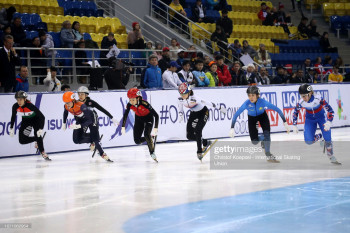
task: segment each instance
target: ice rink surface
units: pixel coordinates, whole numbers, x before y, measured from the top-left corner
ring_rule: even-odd
[[[335,155],[343,166],[332,165],[321,149],[308,155],[307,162],[320,165],[323,169],[284,169],[283,164],[273,164],[261,161],[262,170],[210,170],[210,156],[206,156],[201,164],[196,156],[196,147],[194,142],[158,144],[156,150],[159,163],[155,163],[148,154],[146,146],[136,146],[105,150],[116,163],[107,163],[98,156],[91,158],[91,152],[87,151],[64,153],[51,155],[52,161],[48,162],[37,156],[0,159],[1,188],[0,197],[0,232],[90,233],[143,232],[259,232],[280,233],[299,232],[350,232],[350,149],[338,148],[334,148]],[[333,141],[348,141],[350,147],[350,128],[339,128],[332,131]],[[300,131],[298,135],[281,133],[271,135],[272,141],[303,140],[303,135]],[[3,228],[14,223],[29,223],[31,228],[25,229]],[[250,140],[247,136],[223,141]]]

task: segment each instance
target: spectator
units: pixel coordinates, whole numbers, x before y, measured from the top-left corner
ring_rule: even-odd
[[[125,67],[125,66],[121,61],[114,58],[111,62],[111,67],[104,72],[104,76],[108,89],[109,90],[113,90],[124,89],[127,84],[129,80],[130,73],[132,72],[132,68]]]
[[[78,21],[74,21],[72,25],[72,32],[74,36],[74,39],[79,41],[84,40],[83,37],[83,36],[80,32],[80,23]]]
[[[227,66],[227,65],[224,64],[224,57],[220,55],[215,58],[217,65],[217,71],[219,79],[219,83],[218,86],[227,86],[231,84],[232,78]]]
[[[12,35],[11,32],[11,26],[9,25],[5,25],[3,28],[3,34],[1,36],[0,40],[0,44],[1,48],[3,46],[3,42],[6,35]]]
[[[184,55],[185,53],[183,49],[179,49],[177,52],[177,56],[178,56],[176,61],[181,68],[184,61],[185,61],[184,59]]]
[[[158,66],[158,59],[156,55],[151,55],[148,59],[149,63],[145,72],[143,83],[146,88],[158,88],[163,87],[162,79],[162,75],[161,70]]]
[[[217,71],[217,63],[214,61],[212,61],[209,63],[210,71],[206,72],[206,75],[209,80],[209,84],[208,87],[213,87],[218,86],[219,82],[218,75],[216,71]]]
[[[197,56],[196,47],[193,45],[192,45],[187,49],[190,51],[194,51],[192,52],[185,52],[185,58],[191,59],[189,60],[193,62],[194,62],[194,61]]]
[[[76,63],[77,69],[76,67],[77,75],[79,75],[78,81],[79,79],[80,83],[86,84],[87,83],[87,79],[86,74],[87,76],[90,72],[90,67],[91,67],[88,62],[87,55],[85,51],[86,50],[77,50],[79,51],[75,51],[75,57]],[[77,43],[79,49],[85,49],[85,42],[83,41],[81,41]],[[81,76],[81,75],[85,75],[86,76]]]
[[[193,71],[193,75],[196,80],[196,82],[197,86],[202,87],[207,87],[209,84],[209,80],[205,73],[203,71],[203,60],[198,59],[198,60],[195,61],[195,70]]]
[[[335,66],[339,67],[339,72],[342,74],[346,73],[344,72],[344,68],[340,68],[343,66],[343,61],[341,57],[338,57],[335,62],[334,65]]]
[[[304,74],[306,74],[309,68],[312,67],[311,63],[311,59],[310,58],[306,58],[302,66],[302,70]]]
[[[248,53],[253,60],[257,55],[257,53],[255,49],[249,45],[247,40],[243,40],[243,46],[242,53],[246,55],[246,53],[247,55]]]
[[[159,62],[160,59],[162,59],[162,51],[163,47],[161,43],[157,42],[155,44],[155,50],[158,50],[153,53],[153,54],[157,56]]]
[[[109,50],[113,48],[113,45],[116,45],[117,47],[117,42],[115,38],[114,37],[114,33],[111,32],[107,35],[109,36],[104,36],[101,43],[101,49],[109,49]],[[107,62],[106,56],[108,53],[108,51],[101,51],[100,54],[100,62],[101,66],[107,66],[108,64],[108,60]]]
[[[312,19],[309,24],[308,27],[311,39],[313,39],[317,40],[321,37],[319,33],[317,31],[317,23],[316,19]]]
[[[236,61],[230,69],[230,73],[232,78],[231,81],[230,86],[244,85],[248,85],[248,82],[246,78],[245,77],[244,72],[241,68],[241,63],[238,61]]]
[[[303,83],[305,82],[305,78],[302,70],[300,69],[298,69],[297,72],[294,73],[289,80],[289,83]]]
[[[187,21],[184,17],[188,16],[187,15],[179,1],[180,0],[173,0],[169,6],[171,8],[172,8],[169,12],[170,16],[170,20],[176,24],[180,23],[180,26],[182,29],[187,31]]]
[[[268,74],[267,69],[265,67],[261,67],[259,72],[258,75],[260,79],[262,85],[270,85],[271,81],[271,79]]]
[[[71,28],[71,24],[70,21],[67,20],[62,23],[62,27],[60,35],[61,43],[63,48],[73,48],[75,44],[76,44],[80,41],[74,38],[74,36],[73,32]]]
[[[315,66],[315,70],[318,75],[325,75],[326,73],[322,64],[322,59],[321,57],[317,57],[315,61],[314,68]]]
[[[269,67],[269,69],[272,65],[271,62],[271,58],[268,52],[265,48],[265,46],[264,44],[260,44],[259,46],[259,50],[257,51],[258,57],[257,55],[257,60],[258,64],[264,67]]]
[[[228,55],[226,50],[227,46],[227,42],[228,43],[226,35],[220,26],[217,25],[216,27],[216,31],[211,35],[211,41],[216,42],[218,47],[219,47],[220,53],[224,55],[227,59]]]
[[[305,76],[305,83],[314,83],[314,82],[317,78],[317,73],[314,72],[316,71],[312,68],[308,68],[310,69],[307,69],[307,72]]]
[[[203,23],[214,23],[214,21],[210,18],[206,17],[206,7],[202,5],[202,0],[196,0],[196,5],[192,8],[193,20],[194,22]]]
[[[32,47],[35,48],[39,49],[40,47],[40,50],[32,50],[30,51],[32,71],[31,73],[32,75],[33,76],[37,78],[36,81],[37,84],[43,84],[43,79],[45,78],[40,76],[44,76],[46,72],[47,62],[44,50],[41,48],[40,41],[39,37],[34,37],[32,40]]]
[[[334,66],[333,68],[333,72],[330,74],[329,74],[328,78],[328,82],[331,83],[338,83],[343,82],[343,78],[342,74],[339,73],[339,68],[338,66]]]
[[[187,82],[190,85],[196,85],[196,80],[193,76],[192,72],[190,70],[191,64],[190,66],[190,61],[186,60],[182,63],[182,70],[179,71],[178,74],[179,79],[183,82]]]
[[[231,19],[229,18],[228,17],[228,11],[223,9],[221,18],[216,22],[216,27],[220,26],[226,36],[226,38],[230,38],[230,37],[232,33],[233,27],[233,23]]]
[[[283,67],[282,66],[278,66],[280,67],[277,67],[277,74],[272,81],[271,84],[279,84],[286,83],[287,79],[285,75],[285,71]]]
[[[16,8],[14,6],[10,6],[8,9],[4,8],[0,10],[0,29],[3,30],[5,26],[10,24],[12,20],[13,16],[13,15],[16,11]]]
[[[332,73],[333,61],[331,57],[332,56],[325,56],[324,60],[324,64],[323,66],[325,70],[326,73]]]
[[[131,49],[144,49],[145,47],[144,41],[140,26],[138,22],[133,22],[132,25],[133,30],[128,33],[127,41],[128,43],[128,48]]]
[[[228,48],[228,49],[232,51],[232,56],[234,61],[239,61],[239,59],[241,55],[242,49],[241,44],[240,44],[238,39],[235,39],[233,44],[230,44]]]
[[[178,76],[176,72],[179,67],[180,69],[180,67],[175,61],[171,61],[170,63],[170,67],[162,74],[163,86],[163,88],[177,89],[180,84],[182,83]]]
[[[181,48],[176,44],[178,44],[177,39],[173,38],[171,40],[171,46],[168,48],[171,50],[170,54],[170,58],[173,62],[174,61],[177,59],[177,51]]]
[[[57,52],[56,50],[48,50],[54,48],[54,43],[53,39],[51,35],[46,33],[45,31],[41,30],[40,32],[39,30],[39,35],[41,46],[44,49],[45,55],[47,59],[46,62],[47,60],[46,66],[50,67],[52,64],[52,56],[56,57],[54,56],[58,53]]]
[[[8,35],[4,37],[4,47],[0,48],[0,88],[1,92],[12,92],[16,84],[16,75],[15,66],[20,64],[20,59],[16,52],[16,51],[13,47],[14,42],[14,38],[10,35]]]
[[[306,17],[302,17],[300,24],[298,26],[298,32],[300,33],[301,37],[305,38],[304,39],[312,37],[311,36],[311,32],[308,28],[307,26],[308,18]]]
[[[284,30],[284,32],[288,34],[290,38],[294,36],[294,35],[290,33],[290,31],[288,27],[288,25],[291,25],[291,19],[290,14],[285,14],[284,9],[284,5],[280,3],[279,5],[279,9],[277,13],[275,18],[277,22],[277,25],[281,26]]]
[[[170,66],[170,62],[171,62],[170,58],[169,49],[168,47],[164,47],[162,51],[163,51],[162,55],[162,59],[160,59],[158,63],[159,67],[161,69],[162,75]]]
[[[26,34],[22,26],[22,23],[21,18],[17,17],[15,17],[11,26],[11,32],[14,38],[14,46],[21,46],[24,42],[26,38]]]
[[[262,2],[261,5],[261,9],[258,14],[258,18],[263,22],[265,21],[267,14],[266,9],[268,8],[265,2]]]
[[[26,66],[21,66],[20,68],[20,72],[16,77],[16,86],[13,92],[22,91],[28,92],[29,90],[28,74],[28,70]]]
[[[260,79],[259,78],[256,74],[255,72],[255,68],[254,64],[251,63],[247,65],[246,70],[246,75],[245,75],[247,82],[248,80],[248,85],[261,85]]]
[[[146,48],[144,49],[148,52],[144,52],[144,57],[149,57],[152,53],[153,55],[153,45],[152,41],[148,41],[146,44]]]
[[[204,58],[204,65],[203,70],[205,73],[209,71],[210,71],[210,67],[209,64],[211,61],[209,56],[205,55]]]
[[[320,40],[320,44],[323,50],[323,52],[328,53],[338,53],[338,48],[336,47],[331,47],[328,37],[329,36],[327,32],[324,32]]]
[[[262,25],[267,26],[274,26],[275,24],[276,19],[277,21],[277,11],[275,7],[273,7],[272,10],[270,8],[266,8],[266,15],[265,19],[262,23]]]
[[[61,88],[61,84],[60,80],[57,79],[57,68],[53,66],[52,66],[48,69],[47,70],[47,75],[43,82],[46,87],[47,85],[47,91],[50,92],[56,92],[62,90]]]
[[[69,85],[65,84],[61,86],[61,91],[66,92],[67,91],[71,91],[71,89]]]

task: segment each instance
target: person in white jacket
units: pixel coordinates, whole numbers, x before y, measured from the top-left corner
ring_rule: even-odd
[[[47,60],[47,66],[51,66],[52,64],[52,55],[54,55],[54,57],[57,53],[57,51],[52,50],[48,50],[51,48],[55,48],[53,39],[51,35],[46,33],[46,32],[42,30],[40,31],[39,32],[39,36],[42,46],[41,46],[44,50],[45,48],[45,55],[48,59]]]
[[[164,72],[162,76],[163,84],[163,88],[168,89],[173,89],[178,88],[178,86],[182,83],[178,76],[176,72],[178,68],[180,68],[176,61],[172,61],[171,63],[170,61],[170,68],[169,68]]]
[[[52,92],[61,91],[61,82],[57,79],[56,74],[57,76],[57,68],[53,66],[51,66],[50,69],[47,69],[47,75],[45,79],[43,80],[44,84],[44,85],[48,87],[48,92]]]

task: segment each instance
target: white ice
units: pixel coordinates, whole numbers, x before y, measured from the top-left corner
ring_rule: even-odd
[[[116,162],[108,163],[97,156],[91,159],[91,152],[86,151],[56,154],[51,155],[52,161],[48,162],[37,156],[10,158],[0,160],[0,188],[0,223],[32,223],[31,229],[22,230],[10,229],[0,229],[0,232],[23,232],[74,233],[91,232],[95,233],[122,232],[123,223],[134,216],[159,208],[208,199],[223,197],[286,186],[340,177],[350,176],[350,170],[341,168],[329,169],[332,165],[320,149],[319,155],[310,156],[309,162],[323,164],[324,170],[282,170],[270,169],[272,165],[264,161],[265,170],[211,170],[209,166],[209,156],[205,157],[201,164],[196,156],[196,146],[194,142],[185,142],[181,143],[158,144],[156,150],[159,162],[155,163],[150,157],[145,146],[136,146],[111,149],[106,149],[107,154]],[[333,141],[350,141],[350,128],[333,129]],[[281,133],[272,134],[272,141],[295,140],[302,141],[303,135],[300,131],[298,135]],[[346,166],[350,165],[349,151],[340,151],[335,148],[335,156]],[[228,140],[250,140],[247,136]]]

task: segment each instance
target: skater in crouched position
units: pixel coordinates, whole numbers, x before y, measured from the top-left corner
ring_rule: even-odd
[[[323,99],[321,95],[315,94],[311,85],[307,84],[302,84],[299,88],[299,94],[302,96],[295,108],[293,115],[293,129],[294,133],[298,133],[297,123],[298,117],[299,112],[302,107],[306,109],[305,123],[304,130],[304,139],[306,144],[310,145],[317,141],[321,141],[321,144],[324,145],[331,163],[339,165],[341,164],[337,160],[333,154],[333,146],[331,136],[331,123],[333,120],[334,112],[331,106]],[[320,128],[322,133],[316,134],[317,124]],[[327,111],[327,116],[325,111],[325,110]]]
[[[96,119],[92,111],[82,102],[76,101],[74,93],[69,91],[63,94],[63,101],[65,102],[63,118],[63,123],[65,127],[67,121],[68,113],[69,111],[74,117],[77,123],[71,124],[69,128],[74,130],[73,133],[73,140],[75,144],[90,143],[94,143],[95,146],[101,157],[107,161],[112,162],[104,151],[100,143],[99,133]],[[91,130],[89,134],[86,133],[87,129]]]
[[[82,86],[77,89],[79,100],[79,101],[84,103],[88,108],[88,109],[92,110],[94,117],[94,119],[97,123],[98,121],[98,115],[96,111],[95,112],[95,108],[100,111],[102,112],[110,118],[115,126],[119,124],[117,120],[104,108],[95,101],[90,98],[89,95],[89,90],[87,87],[83,86]],[[90,145],[90,150],[93,151],[94,151],[95,147],[95,143],[94,145],[93,141]],[[99,124],[97,124],[97,128],[99,128]]]
[[[10,136],[13,137],[14,135],[14,124],[17,114],[22,115],[22,120],[21,125],[19,131],[19,140],[20,144],[28,144],[36,141],[36,147],[39,151],[42,156],[45,160],[51,160],[45,152],[43,142],[43,130],[45,122],[45,118],[41,111],[27,99],[29,95],[23,91],[18,91],[15,95],[17,102],[13,105],[12,109],[12,113],[10,129]],[[34,136],[29,136],[32,130],[34,128]]]
[[[191,87],[187,83],[183,83],[179,86],[178,90],[181,96],[178,98],[179,116],[179,124],[184,120],[185,113],[183,108],[184,106],[190,109],[190,115],[188,120],[186,129],[187,135],[187,140],[192,140],[197,142],[197,156],[200,161],[203,157],[210,148],[210,147],[213,142],[202,137],[202,132],[207,122],[209,115],[209,111],[207,106],[217,108],[217,106],[213,103],[202,100],[196,97]],[[223,113],[226,113],[226,108],[220,106],[218,109]]]
[[[131,88],[127,93],[128,99],[129,97],[129,102],[124,113],[123,118],[122,130],[121,132],[123,136],[125,133],[125,127],[127,119],[130,109],[135,112],[135,117],[134,130],[133,134],[135,143],[140,144],[146,141],[149,149],[150,155],[156,162],[158,162],[155,153],[155,141],[158,131],[159,116],[157,113],[148,102],[142,99],[141,92],[136,88]],[[152,127],[154,122],[154,128]],[[144,134],[144,137],[141,135]]]
[[[262,147],[265,149],[265,153],[268,162],[280,162],[271,154],[270,149],[271,142],[270,133],[270,122],[267,114],[265,110],[270,109],[276,111],[282,119],[288,134],[290,130],[289,126],[282,111],[278,107],[259,97],[261,92],[257,86],[250,86],[247,90],[248,100],[245,101],[235,114],[232,119],[230,134],[232,138],[235,136],[234,126],[238,117],[244,110],[248,110],[248,125],[251,142],[255,145],[261,142]],[[263,131],[263,135],[258,135],[258,130],[257,125],[259,121]]]

